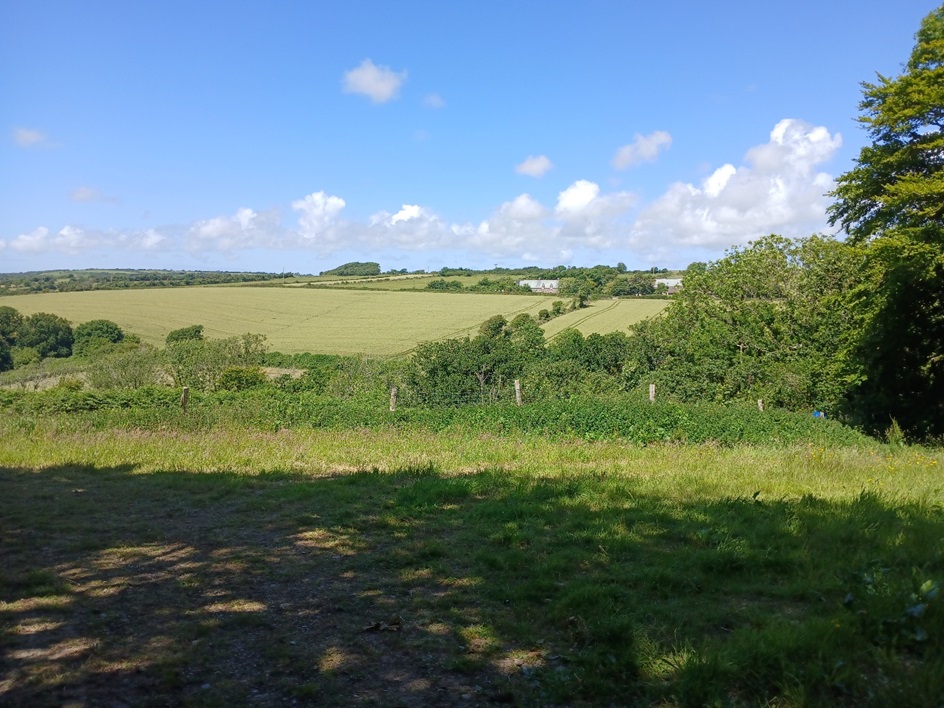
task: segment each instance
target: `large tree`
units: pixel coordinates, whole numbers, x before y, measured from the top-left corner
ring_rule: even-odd
[[[38,312],[23,319],[17,331],[16,341],[17,347],[34,348],[40,357],[67,357],[71,356],[74,338],[72,328],[68,320],[54,314]]]
[[[857,395],[865,423],[882,430],[894,418],[911,433],[921,436],[944,434],[944,7],[937,8],[923,20],[910,58],[901,75],[891,78],[879,75],[876,83],[864,83],[860,122],[866,127],[872,142],[861,150],[855,167],[838,179],[830,212],[830,223],[841,225],[854,242],[868,244],[868,257],[877,285],[873,293],[860,301],[868,319],[858,352],[867,376]]]

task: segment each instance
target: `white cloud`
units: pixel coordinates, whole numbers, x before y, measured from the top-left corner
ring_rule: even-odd
[[[46,227],[40,227],[29,233],[19,235],[8,243],[10,249],[22,253],[42,253],[55,252],[71,254],[76,254],[101,248],[116,247],[122,246],[129,237],[117,231],[86,230],[80,227],[67,225],[54,234]]]
[[[614,168],[621,170],[645,162],[653,162],[661,151],[670,147],[672,143],[672,136],[667,131],[657,131],[645,136],[637,133],[633,142],[618,149],[612,161]]]
[[[345,200],[337,196],[328,195],[323,191],[318,191],[310,194],[299,200],[293,201],[291,205],[293,210],[300,212],[299,221],[300,230],[298,234],[304,242],[318,241],[322,248],[329,247],[338,237],[338,226],[340,222],[340,215],[346,204]]]
[[[233,217],[222,216],[199,221],[192,225],[187,233],[187,244],[190,249],[196,251],[231,251],[257,247],[278,247],[283,245],[283,232],[279,223],[279,214],[275,211],[257,213],[248,208],[239,208]]]
[[[118,203],[119,201],[117,197],[106,195],[99,190],[94,188],[84,186],[74,189],[70,194],[70,199],[75,202],[86,203],[98,202],[111,203]]]
[[[627,213],[637,202],[636,196],[628,192],[616,192],[608,194],[601,194],[599,184],[579,179],[559,194],[555,213],[561,220],[560,237],[583,247],[606,248],[622,240],[627,230],[623,219]]]
[[[541,177],[553,167],[553,165],[549,158],[544,155],[538,156],[530,156],[521,163],[516,166],[515,170],[517,173],[535,177]]]
[[[377,66],[369,58],[363,60],[359,66],[344,73],[342,84],[344,92],[368,96],[375,103],[383,103],[397,98],[400,88],[408,76],[406,71],[396,72],[386,66]]]
[[[796,119],[783,119],[772,129],[769,142],[749,149],[745,156],[746,165],[737,166],[726,164],[718,168],[697,186],[687,183],[673,183],[665,193],[646,208],[634,225],[632,243],[645,248],[657,243],[712,248],[728,248],[772,232],[790,236],[802,235],[824,229],[826,225],[825,211],[830,201],[824,194],[833,188],[833,177],[815,168],[830,159],[842,144],[841,135]]]
[[[19,127],[13,130],[13,137],[14,141],[18,146],[26,148],[40,146],[47,144],[47,138],[45,134],[38,130]]]
[[[440,109],[446,106],[446,101],[437,93],[431,93],[425,97],[423,102],[426,107],[436,109]]]

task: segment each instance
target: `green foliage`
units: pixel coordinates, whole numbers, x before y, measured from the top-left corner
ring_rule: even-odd
[[[189,339],[179,340],[168,346],[166,352],[169,369],[176,386],[187,386],[198,390],[211,391],[219,388],[221,377],[224,371],[231,367],[260,366],[266,351],[264,335],[246,334],[239,337],[217,340]]]
[[[67,320],[57,315],[40,312],[24,318],[17,330],[16,337],[17,346],[34,348],[41,358],[49,357],[67,357],[71,355],[74,338],[72,328]]]
[[[850,352],[862,324],[850,305],[868,286],[861,247],[820,236],[794,241],[771,235],[744,248],[734,249],[719,261],[689,269],[685,275],[685,286],[661,317],[634,325],[632,340],[623,344],[630,360],[624,367],[623,376],[627,386],[656,383],[661,392],[682,400],[730,401],[763,399],[765,403],[797,410],[816,408],[835,412],[842,409],[848,394],[862,376]]]
[[[148,345],[138,345],[132,348],[122,348],[96,357],[86,371],[86,376],[91,387],[95,389],[132,389],[158,385],[166,382],[167,376],[165,372],[167,362],[163,352]]]
[[[32,347],[27,347],[14,346],[10,350],[12,365],[15,370],[41,361],[42,357],[37,349]]]
[[[203,325],[196,324],[174,330],[168,333],[165,340],[166,344],[169,345],[179,342],[197,340],[204,340],[203,329]]]
[[[830,213],[831,223],[841,225],[857,243],[868,243],[869,264],[875,275],[875,288],[855,306],[867,318],[857,351],[866,375],[857,393],[857,407],[866,425],[878,431],[892,415],[907,432],[920,437],[944,434],[944,187],[944,26],[944,7],[937,8],[923,20],[910,58],[901,75],[892,79],[879,74],[877,83],[864,83],[860,122],[867,128],[872,143],[862,148],[854,168],[838,178]]]
[[[616,297],[637,296],[650,295],[656,292],[654,276],[650,273],[644,272],[634,272],[613,279],[607,283],[602,290],[602,295]]]
[[[85,355],[112,344],[120,343],[124,338],[124,332],[114,321],[103,319],[89,321],[79,324],[74,331],[74,337],[73,354],[78,355]]]
[[[427,283],[426,289],[431,290],[445,292],[459,292],[465,289],[464,288],[461,282],[456,280],[436,279]]]
[[[268,382],[268,378],[260,366],[232,366],[223,370],[220,375],[217,384],[218,389],[229,391],[241,391],[266,385]]]
[[[337,267],[333,269],[321,272],[320,275],[325,276],[375,276],[381,273],[379,264],[375,262],[350,262]]]
[[[0,274],[0,294],[18,294],[52,292],[64,292],[171,287],[265,281],[292,275],[288,274],[208,271],[130,270],[87,269],[81,270],[37,271],[24,273]]]
[[[4,339],[0,338],[0,372],[13,368],[13,359],[10,344]]]
[[[12,307],[8,306],[0,306],[0,341],[4,342],[9,346],[13,346],[16,342],[16,338],[17,332],[23,321],[23,317],[19,311]]]

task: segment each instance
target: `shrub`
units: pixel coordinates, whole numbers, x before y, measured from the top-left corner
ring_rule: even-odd
[[[220,390],[235,391],[240,391],[263,386],[269,382],[264,371],[258,366],[250,366],[246,367],[236,366],[232,366],[223,370],[218,379],[217,386]]]
[[[41,358],[50,357],[67,357],[71,355],[74,338],[72,327],[67,320],[54,314],[39,312],[24,318],[17,331],[16,338],[17,346],[34,348]]]
[[[83,322],[74,329],[74,338],[73,353],[77,355],[85,355],[110,344],[116,344],[124,340],[124,332],[114,321],[102,319]]]
[[[168,346],[177,342],[197,340],[203,340],[203,325],[193,325],[171,331],[166,337],[165,341]]]

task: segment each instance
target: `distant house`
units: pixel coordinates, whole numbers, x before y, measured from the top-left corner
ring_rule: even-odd
[[[661,284],[667,287],[667,294],[676,294],[682,287],[682,278],[657,278],[654,283],[654,287],[658,289]]]
[[[516,281],[519,286],[529,287],[534,292],[553,294],[557,294],[559,289],[559,279],[540,279],[538,280],[520,280]]]

